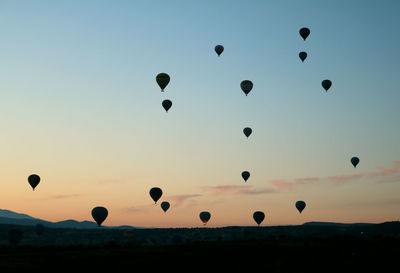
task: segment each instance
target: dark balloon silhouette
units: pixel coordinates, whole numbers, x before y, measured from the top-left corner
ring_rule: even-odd
[[[100,207],[97,207],[93,208],[91,213],[94,220],[95,220],[99,227],[101,226],[101,225],[107,217],[108,215],[108,210],[106,208],[102,207],[98,206]]]
[[[171,107],[172,106],[172,102],[171,101],[167,99],[168,100],[164,100],[162,103],[162,105],[166,112],[168,112],[168,111]]]
[[[306,203],[303,201],[297,201],[295,204],[295,205],[299,212],[300,213],[303,211],[306,206]]]
[[[211,217],[211,214],[209,212],[205,211],[201,212],[199,215],[200,219],[203,223],[205,226],[210,219]]]
[[[33,174],[28,177],[28,181],[32,188],[34,190],[37,185],[38,185],[40,181],[40,177],[38,175],[34,174]]]
[[[151,197],[155,203],[155,205],[160,198],[161,198],[162,194],[163,193],[161,189],[157,187],[152,187],[154,188],[151,188],[149,193]]]
[[[262,223],[265,218],[265,214],[264,213],[260,211],[256,211],[255,213],[254,211],[253,218],[258,225],[258,226]]]
[[[8,232],[8,240],[11,246],[17,246],[19,244],[23,237],[23,233],[20,229],[14,228],[15,229],[10,229]]]
[[[304,61],[307,57],[307,53],[305,52],[300,52],[299,54],[299,58],[300,58],[303,63]]]
[[[310,33],[310,29],[306,27],[304,27],[299,30],[300,35],[304,40],[305,41],[307,37],[308,37]]]
[[[161,207],[164,212],[166,212],[170,207],[170,203],[166,201],[165,201],[161,203]]]
[[[243,129],[243,132],[247,138],[252,134],[252,129],[248,127],[247,127]]]
[[[156,81],[160,87],[162,92],[163,92],[166,87],[170,81],[170,78],[168,74],[164,73],[161,73],[156,76]]]
[[[245,182],[249,179],[250,175],[251,174],[247,171],[243,171],[241,175],[242,175],[242,179],[243,178]]]
[[[222,45],[218,45],[216,46],[215,47],[215,51],[218,55],[219,57],[221,55],[224,50],[224,47]]]
[[[245,94],[247,96],[252,89],[253,87],[253,83],[249,80],[246,80],[242,81],[240,85],[242,90]]]
[[[332,86],[332,82],[329,80],[323,80],[321,84],[322,86],[325,90],[327,92],[330,87]]]
[[[352,157],[351,160],[351,162],[354,167],[355,169],[358,164],[359,162],[360,161],[358,157]]]

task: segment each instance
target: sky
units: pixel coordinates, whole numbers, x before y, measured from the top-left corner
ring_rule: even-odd
[[[253,211],[263,211],[266,216],[262,226],[301,224],[308,221],[375,222],[399,220],[400,192],[400,98],[399,92],[400,64],[399,1],[143,1],[0,1],[0,207],[50,221],[75,220],[91,220],[92,207],[103,206],[110,211],[104,225],[128,225],[146,227],[201,227],[200,211],[210,211],[211,218],[207,226],[213,227],[254,225]],[[159,187],[164,191],[161,200],[172,204],[166,214],[148,196],[151,187]],[[156,74],[166,72],[172,79],[162,94],[155,80]],[[40,175],[42,181],[33,192],[26,178],[34,173]],[[242,80],[251,80],[255,86],[246,97],[239,86]],[[312,33],[305,41],[298,35],[301,27],[309,27]],[[304,200],[308,206],[300,215],[294,205],[297,200]],[[167,114],[161,106],[163,99],[170,99],[174,104]],[[326,78],[333,82],[327,93],[320,84]],[[247,139],[242,132],[244,127],[251,127],[254,133]],[[219,43],[226,48],[219,58],[214,50]],[[299,51],[306,51],[309,55],[303,64],[298,57]],[[356,169],[349,163],[352,156],[361,158]],[[247,183],[242,180],[241,171],[249,171],[251,175]]]

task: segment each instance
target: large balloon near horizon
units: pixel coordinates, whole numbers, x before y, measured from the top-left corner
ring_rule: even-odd
[[[326,79],[327,80],[323,80],[321,84],[322,86],[325,90],[327,92],[332,85],[332,82],[331,81]]]
[[[162,194],[163,193],[161,189],[157,187],[152,187],[154,188],[151,188],[149,193],[151,197],[155,203],[155,205],[160,198],[161,198]]]
[[[31,186],[34,191],[35,189],[35,187],[39,184],[40,180],[40,177],[38,175],[34,174],[33,174],[28,177],[28,181]]]
[[[224,47],[222,45],[218,45],[216,46],[215,47],[215,51],[218,55],[219,57],[221,55],[224,50]]]
[[[164,212],[165,212],[169,209],[170,205],[170,203],[166,201],[165,201],[161,203],[161,207]]]
[[[242,81],[240,85],[242,90],[245,94],[247,96],[252,89],[253,87],[253,83],[249,80],[246,80]]]
[[[352,157],[351,160],[351,162],[354,167],[355,169],[358,164],[359,162],[360,161],[358,157]]]
[[[164,73],[161,73],[156,76],[156,81],[160,87],[162,92],[164,92],[164,90],[170,81],[170,78],[168,74]]]
[[[105,208],[100,206],[98,207],[93,208],[91,213],[94,220],[95,220],[99,227],[101,226],[101,225],[107,217],[108,215],[108,210]]]
[[[243,178],[246,183],[248,179],[249,179],[250,175],[251,174],[247,171],[243,171],[241,175],[242,175],[242,179]]]
[[[201,212],[199,215],[200,219],[203,223],[205,226],[210,219],[211,217],[211,214],[209,212],[205,211]]]
[[[253,218],[258,225],[258,226],[262,223],[265,218],[265,214],[264,213],[260,211],[256,211],[255,213],[254,211]]]
[[[304,27],[300,29],[299,32],[300,36],[303,38],[304,42],[306,39],[310,34],[310,29],[306,27]]]
[[[303,201],[297,201],[295,204],[295,205],[299,212],[300,213],[303,211],[306,206],[306,203]]]

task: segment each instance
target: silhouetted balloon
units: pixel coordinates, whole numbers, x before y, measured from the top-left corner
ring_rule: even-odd
[[[326,91],[326,93],[331,86],[332,86],[332,82],[329,80],[323,80],[321,84],[322,86]]]
[[[248,137],[252,134],[252,129],[248,127],[247,127],[243,129],[243,132],[247,138]]]
[[[241,82],[241,86],[240,84],[242,90],[245,94],[247,96],[250,91],[251,91],[253,87],[253,83],[249,80],[245,80]]]
[[[102,207],[98,206],[100,207],[97,207],[93,208],[91,213],[93,218],[100,227],[101,225],[107,217],[108,215],[108,210],[106,208]]]
[[[151,188],[149,193],[150,193],[151,198],[153,199],[156,204],[157,202],[160,198],[161,198],[162,194],[163,193],[161,189],[157,187],[152,187],[154,188]]]
[[[300,213],[303,211],[306,206],[306,203],[303,201],[297,201],[295,204],[296,207]]]
[[[358,157],[352,157],[351,160],[351,162],[354,167],[355,169],[358,164],[359,162],[360,161]]]
[[[300,58],[303,63],[304,61],[307,57],[307,53],[305,52],[300,52],[299,54],[299,58]]]
[[[224,47],[222,45],[218,45],[216,46],[215,47],[215,51],[218,55],[219,57],[221,55],[224,50]]]
[[[165,201],[161,203],[161,207],[165,213],[169,208],[170,206],[170,203],[166,201]]]
[[[10,229],[8,232],[8,240],[10,244],[10,245],[14,246],[18,245],[20,241],[21,241],[23,236],[23,232],[19,229]]]
[[[172,102],[171,101],[167,99],[168,100],[164,100],[162,103],[163,108],[166,110],[167,113],[168,111],[171,107],[172,106]]]
[[[264,213],[260,211],[256,211],[255,213],[254,211],[253,218],[258,225],[258,226],[262,223],[265,218],[265,214]]]
[[[170,81],[170,78],[168,74],[164,73],[161,73],[156,76],[156,80],[161,89],[162,93]]]
[[[244,180],[246,182],[250,176],[250,173],[247,171],[243,171],[241,175],[242,175],[242,177]]]
[[[40,177],[38,175],[34,174],[33,174],[28,177],[28,181],[31,186],[33,189],[34,190],[37,185],[38,185],[40,181]]]
[[[209,212],[205,211],[204,211],[199,214],[200,218],[204,225],[206,225],[209,220],[210,220],[211,216],[211,214]]]
[[[304,27],[300,29],[299,32],[301,36],[304,40],[305,41],[307,37],[308,37],[310,33],[310,29],[306,27]]]

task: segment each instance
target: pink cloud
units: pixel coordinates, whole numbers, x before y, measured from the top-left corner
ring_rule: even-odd
[[[272,180],[269,182],[277,188],[281,190],[283,190],[292,189],[294,185],[293,183],[283,180]]]
[[[170,196],[167,198],[165,199],[169,201],[174,207],[178,207],[181,205],[187,200],[202,196],[201,194],[188,194],[184,195],[178,195]],[[195,201],[193,200],[192,200],[190,201]]]

